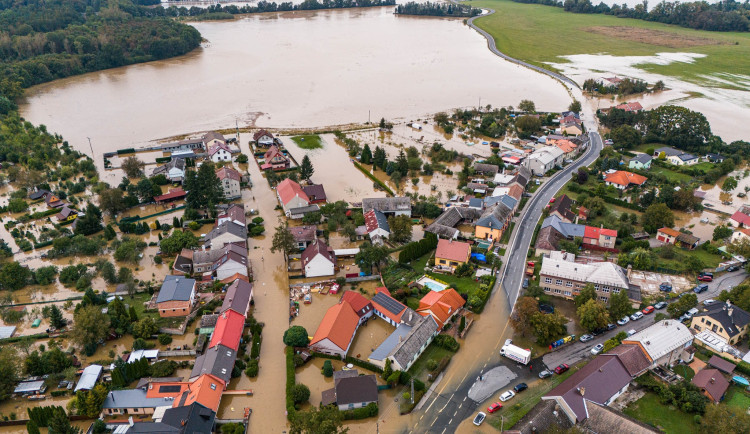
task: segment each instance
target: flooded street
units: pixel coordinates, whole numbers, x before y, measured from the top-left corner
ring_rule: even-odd
[[[552,79],[500,59],[488,51],[484,39],[457,20],[394,16],[392,7],[364,9],[330,10],[252,15],[228,22],[201,22],[193,24],[207,41],[200,49],[179,58],[97,72],[48,83],[29,89],[20,111],[26,119],[63,135],[76,149],[90,153],[86,137],[90,137],[100,169],[102,152],[142,145],[152,140],[190,132],[253,125],[269,127],[311,127],[377,121],[382,117],[395,122],[457,107],[478,105],[515,106],[523,99],[533,99],[540,110],[562,110],[571,102],[565,89]],[[106,99],[117,104],[81,104],[77,103]]]

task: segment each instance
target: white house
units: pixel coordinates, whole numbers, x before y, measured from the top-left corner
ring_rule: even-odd
[[[699,158],[691,154],[685,153],[681,154],[667,157],[667,160],[672,164],[680,166],[683,165],[693,165],[699,163]]]
[[[241,254],[230,250],[219,258],[216,262],[214,267],[217,280],[222,280],[235,275],[238,274],[248,277],[248,264],[246,255]]]
[[[241,197],[241,174],[236,170],[229,167],[223,167],[215,172],[220,181],[226,199],[233,199]]]
[[[292,209],[308,207],[311,204],[308,196],[302,189],[299,184],[287,178],[280,183],[278,185],[276,189],[277,197],[283,208],[288,218]]]
[[[744,228],[737,228],[733,233],[730,240],[731,244],[737,243],[750,242],[750,229],[742,227]]]
[[[180,182],[184,179],[185,173],[185,159],[179,158],[173,158],[167,163],[161,166],[155,168],[152,173],[152,177],[162,174],[171,182]]]
[[[214,162],[224,162],[231,161],[232,156],[229,147],[223,142],[217,142],[209,148],[208,153],[209,158]]]
[[[301,259],[303,268],[306,277],[330,276],[335,274],[335,269],[336,259],[332,250],[322,240],[317,239],[302,252]]]
[[[545,146],[535,151],[524,160],[524,166],[533,172],[533,175],[542,176],[555,167],[561,165],[564,157],[564,153],[560,148],[553,146]]]
[[[382,243],[383,240],[388,238],[390,234],[390,228],[386,216],[381,212],[375,209],[373,209],[364,214],[365,224],[370,239],[374,242]]]
[[[273,135],[267,131],[263,129],[253,134],[253,139],[257,145],[265,147],[269,147],[275,143],[275,140]]]

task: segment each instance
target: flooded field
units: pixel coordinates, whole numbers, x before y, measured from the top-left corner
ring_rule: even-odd
[[[307,127],[359,123],[384,117],[395,122],[457,107],[491,104],[495,106],[517,105],[522,99],[534,99],[539,110],[562,110],[571,102],[567,92],[554,80],[504,61],[490,53],[482,36],[465,27],[460,20],[394,16],[392,7],[279,13],[246,16],[230,22],[201,22],[193,24],[207,41],[200,49],[179,58],[102,71],[52,82],[30,89],[21,110],[24,117],[64,136],[77,150],[89,152],[86,137],[90,137],[99,167],[103,152],[138,146],[157,139],[190,132],[253,125],[272,127]],[[75,102],[105,96],[118,104],[82,106]],[[296,65],[304,65],[315,74],[300,74]],[[396,51],[392,47],[415,47]]]

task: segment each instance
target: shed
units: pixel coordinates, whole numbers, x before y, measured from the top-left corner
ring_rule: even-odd
[[[44,384],[44,380],[37,380],[33,381],[26,381],[19,383],[16,387],[13,392],[15,394],[35,394],[44,392],[46,390],[46,386]]]
[[[100,365],[90,365],[85,368],[76,386],[74,391],[76,392],[80,390],[89,390],[93,389],[101,374],[103,367]]]
[[[35,328],[39,327],[41,323],[41,319],[38,318],[34,320],[31,327],[34,328]]]
[[[2,326],[4,327],[0,327],[0,339],[4,339],[8,338],[13,337],[14,334],[16,330],[16,326]]]
[[[713,355],[708,361],[708,365],[728,374],[732,373],[736,367],[736,365],[722,358],[717,355]]]

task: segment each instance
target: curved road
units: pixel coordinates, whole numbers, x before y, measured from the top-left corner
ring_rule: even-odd
[[[580,86],[574,81],[563,75],[538,66],[533,65],[515,58],[509,56],[499,51],[496,46],[494,38],[487,32],[474,24],[474,20],[478,18],[486,17],[495,13],[495,10],[491,9],[487,9],[488,13],[473,17],[467,20],[467,24],[472,28],[485,37],[488,42],[489,49],[495,54],[506,60],[526,67],[559,80],[564,83],[570,84],[576,88],[580,89]]]

